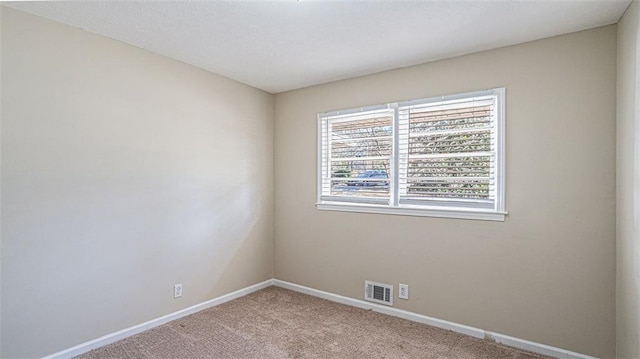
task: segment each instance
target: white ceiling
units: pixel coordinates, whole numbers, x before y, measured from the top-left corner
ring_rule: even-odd
[[[125,1],[43,2],[4,2],[3,5],[22,10],[128,43],[228,77],[272,93],[276,93],[308,86],[427,62],[610,24],[617,22],[630,2],[626,0],[552,1],[346,1],[288,1],[173,1],[167,2]]]

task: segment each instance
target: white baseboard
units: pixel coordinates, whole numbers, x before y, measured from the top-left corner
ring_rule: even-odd
[[[483,339],[486,338],[494,340],[499,343],[512,347],[561,359],[598,359],[594,357],[550,346],[484,330],[478,328],[434,318],[419,314],[347,297],[307,287],[276,279],[273,279],[273,285],[287,289],[355,307],[372,310],[376,312],[417,322]]]
[[[143,323],[138,325],[121,330],[101,337],[49,355],[42,359],[64,359],[71,358],[102,346],[110,344],[117,341],[169,322],[197,312],[229,301],[246,295],[256,291],[273,285],[273,278],[265,281],[195,305],[175,312]]]
[[[390,307],[338,295],[276,279],[271,279],[262,282],[181,310],[101,337],[49,355],[42,359],[68,359],[99,347],[104,346],[163,324],[246,295],[256,291],[273,285],[339,303],[364,309],[369,309],[384,314],[409,320],[456,332],[478,338],[490,338],[501,344],[561,359],[597,359],[597,358],[574,352],[501,334],[491,332],[476,328]]]
[[[496,342],[512,347],[521,349],[540,354],[563,359],[597,359],[597,358],[563,349],[521,339],[501,334],[488,332]]]

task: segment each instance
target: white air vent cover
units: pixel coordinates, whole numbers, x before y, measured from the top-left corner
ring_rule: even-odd
[[[365,300],[392,306],[393,304],[393,285],[384,284],[370,281],[365,281]]]

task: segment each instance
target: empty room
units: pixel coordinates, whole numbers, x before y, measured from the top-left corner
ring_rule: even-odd
[[[555,358],[640,358],[640,4],[637,0],[543,1],[281,1],[94,1],[1,2],[0,11],[0,358]]]

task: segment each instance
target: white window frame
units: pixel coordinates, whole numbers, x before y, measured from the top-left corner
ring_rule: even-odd
[[[505,88],[494,88],[492,89],[400,102],[328,112],[318,114],[317,159],[317,199],[316,206],[318,210],[324,210],[368,213],[466,219],[497,221],[504,221],[507,214],[505,207],[505,158],[506,154],[505,111]],[[480,208],[464,206],[457,206],[446,200],[444,205],[435,205],[433,200],[428,204],[400,203],[399,188],[399,123],[399,109],[407,106],[472,98],[492,95],[496,99],[495,112],[495,122],[493,134],[496,136],[495,171],[496,190],[494,208]],[[392,123],[393,133],[391,165],[390,192],[388,203],[373,203],[366,199],[360,200],[356,198],[337,200],[322,195],[323,171],[322,135],[323,123],[329,117],[371,111],[379,111],[385,109],[392,110],[394,114]]]

